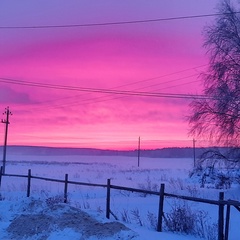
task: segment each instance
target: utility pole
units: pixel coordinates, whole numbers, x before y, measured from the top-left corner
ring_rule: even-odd
[[[138,168],[140,165],[140,138],[139,136],[138,143]]]
[[[193,158],[194,162],[194,169],[196,166],[196,160],[195,147],[196,140],[194,138],[193,141],[193,156],[194,160]]]
[[[6,108],[5,109],[5,113],[4,111],[3,115],[6,115],[6,119],[2,119],[2,121],[1,122],[5,124],[5,135],[4,140],[3,155],[3,166],[2,170],[3,172],[1,173],[5,174],[6,162],[6,157],[7,141],[8,129],[8,125],[10,124],[9,120],[9,116],[12,115],[12,114],[9,109],[9,107],[8,107]]]

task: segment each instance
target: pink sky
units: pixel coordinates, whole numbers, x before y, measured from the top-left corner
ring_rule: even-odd
[[[148,23],[89,27],[67,28],[33,29],[0,29],[0,78],[7,78],[16,80],[82,87],[166,93],[172,93],[201,94],[200,80],[196,76],[205,69],[204,65],[208,62],[202,47],[203,40],[201,34],[204,26],[215,19],[211,17]],[[0,82],[0,111],[4,111],[5,107],[9,106],[13,114],[10,120],[8,144],[83,147],[124,149],[136,149],[138,137],[141,136],[143,148],[156,148],[168,146],[192,146],[192,137],[188,135],[188,124],[185,117],[189,114],[189,100],[166,98],[160,98],[133,96],[129,97],[96,93],[90,93],[26,86]],[[197,1],[188,0],[182,1],[175,0],[157,1],[136,0],[132,1],[99,1],[95,0],[75,1],[32,1],[2,0],[0,4],[1,13],[0,18],[0,26],[23,26],[56,25],[113,22],[207,14],[215,13],[217,0],[211,1],[207,0]],[[4,124],[0,129],[0,138],[4,139]]]

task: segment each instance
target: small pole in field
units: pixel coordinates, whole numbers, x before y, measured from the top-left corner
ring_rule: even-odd
[[[139,136],[138,143],[138,168],[140,165],[140,138]]]

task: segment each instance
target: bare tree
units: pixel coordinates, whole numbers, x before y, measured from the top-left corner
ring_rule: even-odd
[[[204,84],[204,92],[208,99],[193,100],[190,106],[192,114],[189,119],[191,130],[190,134],[203,136],[213,140],[218,143],[236,147],[240,147],[240,73],[240,13],[226,0],[221,3],[218,8],[221,15],[218,16],[213,24],[205,27],[203,32],[205,40],[204,41],[204,47],[206,48],[209,59],[209,66],[207,71],[200,76]]]

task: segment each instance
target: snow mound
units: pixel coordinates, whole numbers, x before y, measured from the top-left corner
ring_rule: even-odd
[[[32,200],[30,201],[22,203],[20,207],[15,206],[11,206],[11,209],[14,213],[9,221],[11,223],[6,227],[7,239],[24,240],[22,239],[33,240],[38,240],[69,239],[73,240],[76,239],[80,240],[91,239],[135,239],[139,236],[135,232],[131,230],[124,225],[118,222],[104,222],[96,219],[87,213],[66,204],[57,204],[53,206],[39,200],[30,199]]]

